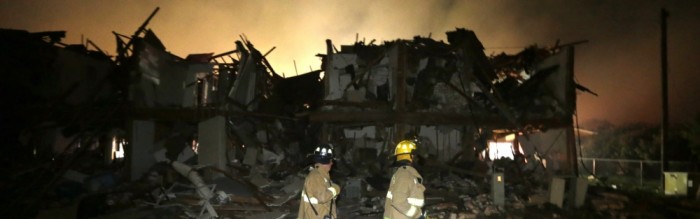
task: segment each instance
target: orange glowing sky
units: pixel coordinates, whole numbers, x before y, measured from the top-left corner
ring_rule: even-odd
[[[694,0],[664,1],[556,1],[544,0],[522,1],[515,0],[425,1],[416,0],[360,1],[313,0],[297,1],[263,1],[211,0],[207,1],[73,0],[56,1],[34,0],[11,1],[0,0],[0,28],[21,29],[33,32],[59,30],[68,31],[64,43],[75,44],[81,43],[81,36],[91,40],[108,53],[115,55],[115,41],[112,31],[130,36],[157,6],[161,9],[148,26],[159,36],[169,51],[183,58],[192,53],[220,53],[235,49],[234,43],[242,33],[263,53],[274,47],[278,47],[267,57],[277,72],[284,72],[286,76],[295,75],[294,60],[300,73],[319,69],[320,61],[314,54],[325,53],[325,39],[331,39],[337,45],[354,43],[357,33],[361,39],[382,41],[431,35],[434,39],[445,40],[445,32],[461,27],[473,30],[487,49],[486,55],[501,52],[514,53],[531,43],[549,47],[559,40],[564,43],[587,39],[591,42],[576,47],[576,81],[601,95],[580,94],[578,105],[580,121],[607,120],[616,123],[643,122],[660,123],[660,8],[665,7],[671,14],[668,21],[670,117],[673,123],[684,122],[700,112],[700,88],[696,85],[700,80],[700,56],[696,55],[700,47],[700,3]]]

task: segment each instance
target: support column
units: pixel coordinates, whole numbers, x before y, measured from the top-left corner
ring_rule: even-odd
[[[216,167],[222,170],[227,170],[226,148],[227,144],[226,125],[226,119],[222,116],[217,116],[200,122],[198,126],[198,137],[199,141],[198,156],[198,164]]]
[[[156,162],[153,156],[152,151],[155,141],[155,124],[153,121],[139,120],[133,120],[131,127],[131,140],[128,146],[129,149],[127,157],[130,168],[130,178],[132,182],[140,179]]]

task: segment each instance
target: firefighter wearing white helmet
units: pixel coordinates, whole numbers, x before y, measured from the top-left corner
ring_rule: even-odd
[[[306,177],[301,195],[301,200],[297,218],[300,219],[307,219],[336,218],[336,210],[334,207],[335,200],[340,191],[340,187],[331,181],[329,173],[333,164],[333,146],[330,144],[321,144],[314,150],[313,157],[314,164],[313,168]]]
[[[412,165],[413,161],[413,151],[417,149],[415,141],[405,140],[398,143],[395,150],[396,161],[398,165],[396,171],[393,175],[390,184],[389,190],[386,196],[383,219],[422,218],[422,208],[424,204],[424,194],[425,188],[422,184],[422,177]]]

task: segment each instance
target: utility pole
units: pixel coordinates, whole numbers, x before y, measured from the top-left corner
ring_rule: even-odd
[[[661,163],[662,179],[663,179],[663,173],[666,169],[664,153],[665,147],[667,146],[668,138],[669,117],[668,108],[668,74],[667,51],[667,27],[666,20],[669,15],[668,11],[663,7],[661,10],[661,70],[662,92],[662,110],[661,145]],[[661,180],[664,182],[665,180]]]

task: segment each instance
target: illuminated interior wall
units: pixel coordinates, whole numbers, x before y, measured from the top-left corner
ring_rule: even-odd
[[[345,89],[351,81],[351,76],[349,73],[345,72],[345,68],[350,65],[357,66],[356,62],[357,58],[357,54],[332,54],[332,69],[326,71],[324,76],[326,85],[325,87],[326,91],[326,95],[325,100],[335,100],[340,99],[345,91]]]
[[[384,130],[380,130],[375,126],[364,126],[366,127],[350,128],[343,129],[344,134],[345,138],[351,140],[352,142],[351,150],[359,148],[374,148],[377,152],[377,157],[385,149],[389,151],[393,151],[395,145],[388,144],[385,140],[389,139],[388,136],[382,136],[383,134],[391,132],[391,128],[384,128]],[[347,153],[348,157],[345,159],[351,159],[350,153]]]
[[[561,170],[562,166],[566,165],[567,157],[566,159],[567,143],[567,128],[562,128],[560,129],[550,129],[545,132],[533,133],[527,135],[529,136],[518,136],[518,139],[529,164],[546,163],[546,170],[554,172]]]
[[[441,161],[446,161],[451,159],[461,151],[461,132],[456,127],[450,126],[421,126],[420,129],[419,135],[421,142],[422,150],[430,156],[434,156]]]
[[[513,142],[501,142],[491,141],[489,142],[488,151],[489,157],[493,160],[505,158],[510,159],[514,159]],[[482,152],[485,153],[486,151]]]

